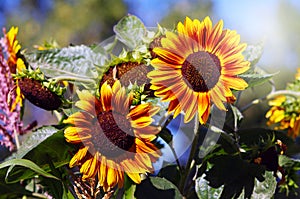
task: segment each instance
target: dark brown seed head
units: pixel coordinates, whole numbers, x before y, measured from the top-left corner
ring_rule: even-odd
[[[98,124],[93,125],[94,129],[92,131],[93,135],[93,139],[92,141],[96,150],[102,154],[108,157],[117,157],[123,154],[127,151],[131,150],[135,143],[135,138],[133,135],[133,130],[128,119],[123,115],[118,113],[114,113],[111,111],[106,112],[102,112],[97,116],[97,120]]]
[[[200,51],[189,55],[186,59],[182,65],[181,71],[182,71],[183,80],[187,83],[188,86],[196,92],[207,92],[213,88],[217,83],[219,80],[221,73],[221,69],[220,62],[218,58],[218,57],[213,54],[207,52],[201,51]]]
[[[138,86],[147,83],[151,82],[150,81],[147,77],[147,73],[152,70],[152,66],[147,66],[147,65],[136,62],[124,62],[126,63],[121,63],[117,65],[114,67],[112,67],[104,74],[102,79],[100,83],[100,86],[104,84],[107,80],[110,86],[112,86],[116,79],[120,80],[121,84],[126,87],[131,83],[133,84],[136,82]]]
[[[18,84],[20,88],[22,93],[25,97],[27,99],[33,104],[43,109],[48,110],[55,110],[59,108],[62,103],[62,102],[58,95],[54,93],[47,88],[42,85],[39,81],[33,79],[27,78],[23,78],[18,80]]]

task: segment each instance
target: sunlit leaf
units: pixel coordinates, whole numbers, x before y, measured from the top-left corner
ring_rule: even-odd
[[[50,172],[51,170],[49,164],[50,159],[55,168],[68,164],[70,159],[69,151],[72,151],[73,149],[70,144],[66,142],[62,131],[54,127],[50,126],[45,126],[47,127],[42,127],[33,132],[25,139],[20,148],[17,152],[10,157],[10,159],[18,159],[22,158],[27,159],[32,161],[41,167],[44,171]],[[7,177],[9,181],[17,181],[23,179],[27,179],[32,178],[35,174],[35,172],[27,168],[17,166],[12,168],[11,169],[10,173]]]
[[[254,45],[248,45],[246,49],[243,53],[245,60],[249,61],[251,64],[251,66],[253,66],[258,62],[262,55],[263,51],[263,45],[261,42],[260,44]]]
[[[243,74],[242,74],[238,76],[245,80],[248,84],[248,87],[252,87],[260,85],[266,82],[279,73],[276,73],[268,74],[257,68],[254,70],[250,70]]]
[[[261,182],[257,180],[255,180],[255,186],[252,195],[251,199],[266,198],[272,198],[275,192],[277,184],[276,178],[274,177],[273,172],[269,172],[267,171],[264,176],[265,180]]]
[[[220,196],[223,189],[223,187],[215,188],[213,188],[208,185],[208,181],[204,179],[204,175],[196,179],[195,188],[197,195],[199,199],[219,199]]]
[[[52,126],[44,126],[46,127],[42,127],[26,135],[26,138],[25,138],[17,152],[13,154],[11,158],[22,158],[28,153],[35,148],[41,143],[51,136],[59,131],[60,130]]]
[[[97,53],[95,52],[89,47],[82,45],[78,46],[72,46],[59,49],[37,51],[29,54],[25,55],[28,62],[34,68],[40,68],[43,73],[48,77],[55,78],[67,79],[74,80],[79,82],[81,81],[85,82],[87,81],[94,82],[96,78],[104,72],[104,68],[99,67],[104,65],[107,60],[107,56],[104,50],[100,51],[99,47],[97,47]]]
[[[146,29],[144,25],[140,19],[133,15],[128,15],[120,20],[117,25],[115,25],[113,29],[115,33],[118,40],[119,40],[126,45],[131,49],[134,49],[143,43],[143,39],[146,35],[147,34]]]

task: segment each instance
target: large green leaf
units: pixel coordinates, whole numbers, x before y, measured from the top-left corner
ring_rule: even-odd
[[[255,73],[251,74],[243,74],[238,76],[245,80],[248,84],[248,88],[251,87],[257,86],[262,84],[266,82],[272,78],[275,74],[262,74]]]
[[[142,181],[142,183],[136,186],[135,198],[140,199],[144,199],[163,198],[167,198],[182,199],[182,196],[176,186],[165,178],[155,177],[150,177],[147,179]]]
[[[2,169],[6,167],[10,167],[5,175],[8,176],[11,170],[10,168],[14,167],[15,166],[20,166],[25,167],[32,170],[37,174],[41,175],[48,178],[52,178],[58,180],[59,180],[58,178],[54,176],[49,173],[48,173],[36,164],[33,162],[29,160],[25,159],[10,159],[12,160],[8,160],[0,164],[0,169]],[[11,181],[14,182],[16,181]]]
[[[133,15],[128,15],[120,20],[117,25],[115,25],[113,29],[116,35],[117,39],[129,47],[130,49],[134,49],[143,44],[143,41],[146,36],[147,32],[147,31],[144,25],[140,19]]]
[[[55,78],[59,78],[74,79],[75,81],[92,82],[100,75],[104,72],[104,68],[98,66],[103,66],[107,60],[107,55],[103,49],[99,51],[99,45],[97,48],[97,53],[95,52],[89,47],[82,45],[78,46],[73,46],[57,49],[38,51],[25,55],[28,62],[34,68],[40,68],[43,73],[48,77]]]
[[[21,146],[20,147],[17,152],[13,154],[11,158],[22,158],[28,153],[35,148],[41,143],[51,136],[59,131],[60,130],[52,126],[44,126],[46,127],[42,127],[26,135],[26,136],[22,142]]]
[[[250,69],[250,70],[243,74],[242,74],[238,76],[242,78],[248,83],[248,87],[252,87],[260,85],[268,81],[278,73],[267,74],[267,73],[262,70],[258,68],[253,69],[255,70]]]
[[[62,131],[54,127],[50,126],[45,126],[47,127],[42,127],[33,132],[25,139],[20,148],[11,158],[19,159],[22,158],[30,160],[34,162],[47,172],[50,172],[50,162],[56,168],[60,167],[69,163],[70,158],[69,151],[73,151],[72,145],[66,142]],[[11,167],[10,173],[7,177],[7,180],[15,182],[22,179],[27,179],[32,178],[35,174],[35,172],[29,169],[22,167]]]

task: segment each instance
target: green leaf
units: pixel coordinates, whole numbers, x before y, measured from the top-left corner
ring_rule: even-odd
[[[252,195],[251,199],[266,198],[272,198],[275,192],[277,184],[276,178],[273,176],[273,172],[271,172],[267,171],[264,176],[265,180],[262,182],[255,180],[255,186]]]
[[[144,180],[143,180],[141,184],[137,185],[135,195],[137,199],[144,199],[163,198],[167,198],[182,199],[182,196],[176,186],[172,183],[164,178],[156,177],[150,177]]]
[[[220,196],[223,189],[223,186],[222,186],[218,188],[213,188],[208,185],[208,181],[204,179],[204,176],[206,175],[202,175],[202,176],[196,179],[195,188],[197,195],[199,199],[219,199]]]
[[[251,67],[255,66],[257,62],[258,62],[262,55],[263,51],[263,45],[264,44],[260,43],[256,45],[248,45],[246,49],[243,53],[245,60],[249,61],[251,63]]]
[[[30,160],[34,162],[47,172],[51,172],[50,164],[53,164],[55,168],[63,166],[69,163],[70,158],[69,151],[74,150],[73,145],[66,142],[63,133],[63,131],[51,126],[45,126],[47,127],[42,127],[33,132],[25,139],[20,148],[11,158],[15,158],[18,159],[22,158]],[[9,181],[17,181],[23,179],[27,179],[32,178],[35,174],[35,172],[27,168],[15,166],[11,171],[9,176],[7,176]]]
[[[140,19],[133,15],[130,15],[123,18],[119,21],[117,25],[115,25],[113,29],[116,35],[117,39],[126,45],[131,49],[134,49],[143,44],[143,38],[147,35],[147,31],[143,23]]]
[[[43,169],[33,162],[29,160],[25,159],[10,159],[12,160],[8,160],[0,164],[0,169],[2,169],[9,166],[10,167],[7,172],[6,174],[6,178],[8,176],[11,170],[10,168],[13,168],[15,166],[20,166],[25,167],[34,171],[38,174],[48,178],[52,178],[56,180],[60,180],[58,178],[50,174],[43,170]],[[19,181],[18,180],[16,181],[12,181],[12,183],[15,182]]]
[[[178,166],[173,164],[168,164],[170,165],[164,165],[160,170],[157,176],[158,177],[167,179],[167,180],[176,185],[177,184],[179,184],[180,180],[180,171]]]
[[[30,54],[25,55],[28,62],[34,68],[40,68],[45,75],[45,76],[58,79],[59,78],[72,79],[79,82],[82,81],[86,82],[87,81],[94,82],[96,78],[100,75],[102,75],[104,71],[103,67],[97,70],[96,66],[103,66],[108,59],[104,50],[101,54],[98,46],[98,53],[96,53],[89,47],[82,45],[79,46],[72,46],[59,49],[37,51]]]
[[[260,85],[266,82],[279,73],[268,74],[266,73],[260,69],[256,68],[255,70],[250,70],[243,74],[240,74],[239,77],[245,80],[248,84],[248,88]]]
[[[60,130],[52,126],[44,126],[46,127],[42,127],[26,135],[26,136],[20,147],[17,152],[13,154],[10,158],[22,158],[28,153],[35,148],[41,143],[51,136],[59,131]]]
[[[26,190],[25,186],[20,184],[19,182],[17,183],[12,183],[8,184],[5,182],[5,178],[6,174],[8,168],[7,167],[0,170],[0,199],[20,198],[25,195],[27,196],[31,196],[32,194],[30,191]]]
[[[133,183],[130,187],[125,190],[123,197],[123,199],[135,199],[135,198],[134,194],[136,189],[136,185],[134,184]]]

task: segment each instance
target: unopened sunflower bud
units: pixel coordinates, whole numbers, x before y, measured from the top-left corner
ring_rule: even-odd
[[[59,108],[61,106],[62,102],[59,96],[55,93],[49,90],[49,89],[42,85],[40,81],[34,79],[28,78],[21,78],[18,83],[21,90],[26,99],[27,99],[33,104],[37,106],[46,110],[55,110]]]

